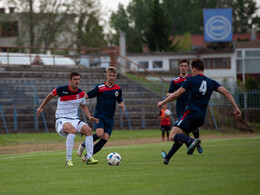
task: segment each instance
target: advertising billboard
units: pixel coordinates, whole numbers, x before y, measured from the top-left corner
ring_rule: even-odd
[[[232,8],[225,8],[223,9],[205,9],[203,10],[204,20],[204,41],[207,42],[227,42],[232,41],[233,37],[232,34]]]

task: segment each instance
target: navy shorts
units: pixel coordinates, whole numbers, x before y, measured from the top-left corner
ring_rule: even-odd
[[[172,128],[171,127],[170,125],[161,125],[161,131],[168,131]]]
[[[181,115],[175,123],[174,126],[176,126],[182,129],[184,132],[189,133],[197,129],[204,123],[204,119],[205,117],[200,114],[201,113],[191,111],[187,111]]]
[[[99,123],[94,123],[94,130],[98,129],[96,128],[100,128],[104,129],[104,133],[108,133],[109,135],[110,136],[111,136],[113,128],[114,122],[114,118],[110,118],[101,116],[96,116],[94,117],[99,119]]]

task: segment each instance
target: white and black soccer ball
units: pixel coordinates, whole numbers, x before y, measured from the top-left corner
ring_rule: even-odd
[[[109,154],[108,153],[107,160],[108,164],[112,166],[116,165],[116,166],[120,165],[121,161],[121,157],[118,153],[114,152],[113,152]]]
[[[166,109],[164,113],[166,116],[170,116],[171,115],[171,111],[167,109],[167,111]]]

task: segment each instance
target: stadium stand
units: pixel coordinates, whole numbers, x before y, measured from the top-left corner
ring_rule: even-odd
[[[75,71],[80,73],[81,79],[80,88],[85,91],[92,89],[97,84],[105,81],[105,68],[87,68],[84,66],[34,66],[22,65],[10,66],[2,66],[0,73],[0,83],[1,87],[0,94],[0,102],[9,132],[42,132],[46,131],[43,118],[41,115],[37,120],[35,117],[35,111],[48,93],[58,86],[68,84],[68,76],[70,72]],[[127,110],[126,113],[121,114],[119,109],[117,108],[115,116],[115,122],[114,129],[135,129],[150,128],[159,129],[159,119],[157,121],[159,110],[156,106],[157,101],[160,100],[160,96],[134,81],[127,78],[120,73],[116,82],[123,89],[123,95]],[[44,108],[44,116],[49,132],[55,131],[55,113],[57,101],[56,97]],[[88,103],[89,110],[93,115],[96,102],[96,99],[90,99]],[[6,133],[2,116],[0,120],[0,133]],[[83,114],[79,111],[80,118],[84,120]]]

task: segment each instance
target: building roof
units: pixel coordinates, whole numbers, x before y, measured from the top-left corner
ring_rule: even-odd
[[[242,34],[242,33],[240,34],[233,34],[233,41],[238,42],[248,41],[253,42],[260,42],[260,33],[255,33],[255,40],[251,40],[251,34],[244,34],[246,33]],[[201,35],[191,35],[191,38],[192,46],[196,48],[200,48],[205,46],[206,42],[204,42],[204,36],[203,34]],[[181,39],[184,37],[182,36],[176,36],[179,37]]]

